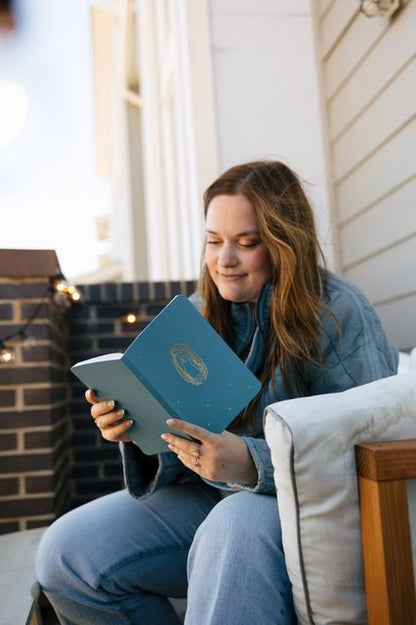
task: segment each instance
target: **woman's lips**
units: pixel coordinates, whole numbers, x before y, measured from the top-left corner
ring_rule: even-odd
[[[240,279],[245,277],[245,274],[222,274],[224,273],[217,272],[219,277],[222,279],[231,280],[235,280]]]

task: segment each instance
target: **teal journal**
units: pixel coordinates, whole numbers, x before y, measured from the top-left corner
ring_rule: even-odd
[[[171,431],[180,435],[165,424],[168,418],[175,417],[191,422],[215,433],[222,432],[259,391],[262,386],[259,381],[225,342],[189,301],[185,296],[177,294],[131,343],[124,353],[114,353],[100,356],[79,362],[71,367],[71,371],[89,388],[93,389],[100,399],[114,399],[125,411],[125,418],[132,419],[133,424],[127,433],[145,454],[152,454],[168,451],[167,445],[159,436],[164,432]]]

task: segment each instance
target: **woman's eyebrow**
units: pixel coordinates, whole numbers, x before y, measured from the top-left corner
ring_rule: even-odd
[[[250,230],[239,233],[236,233],[236,237],[248,236],[253,235],[258,235],[260,234],[259,230]],[[206,229],[206,232],[207,234],[218,235],[218,233],[216,231],[208,229]]]

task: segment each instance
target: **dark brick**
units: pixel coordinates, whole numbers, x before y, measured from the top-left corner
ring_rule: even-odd
[[[53,333],[52,329],[50,325],[45,323],[36,323],[31,325],[29,330],[27,334],[29,338],[33,339],[42,340],[51,340],[53,337]]]
[[[38,426],[49,425],[54,419],[54,412],[49,409],[31,411],[33,410],[14,412],[0,412],[0,428],[12,428],[34,426]]]
[[[73,435],[72,439],[74,447],[79,449],[83,447],[93,447],[97,437],[95,431],[87,432],[78,432]]]
[[[98,467],[96,464],[90,465],[84,465],[78,464],[72,468],[72,475],[74,479],[91,478],[98,478]]]
[[[71,307],[67,313],[67,317],[71,325],[74,320],[82,319],[86,319],[90,318],[91,314],[91,307],[86,305],[82,305],[75,307]]]
[[[55,481],[54,477],[51,475],[44,475],[40,476],[27,476],[25,479],[25,488],[26,492],[30,494],[42,492],[49,492],[54,489]]]
[[[89,320],[91,321],[77,323],[72,330],[78,335],[89,334],[110,333],[114,333],[114,324],[111,322],[100,322],[96,320]]]
[[[13,318],[13,306],[10,304],[0,304],[0,320],[12,320]],[[4,334],[3,331],[2,334]]]
[[[13,473],[17,473],[35,471],[52,470],[54,462],[52,453],[48,452],[49,453],[35,454],[24,454],[5,456],[0,456],[0,474]]]
[[[6,337],[18,334],[18,333],[21,329],[21,324],[14,323],[12,324],[5,324],[1,325],[1,335],[2,337]]]
[[[25,405],[37,405],[48,404],[52,403],[52,389],[49,387],[45,388],[27,389],[24,390],[24,401]]]
[[[104,471],[104,475],[107,477],[118,477],[122,478],[123,474],[122,465],[120,460],[118,463],[107,464],[103,466]]]
[[[7,521],[5,522],[0,522],[0,534],[3,535],[5,534],[14,532],[19,530],[20,529],[18,521],[10,522],[11,521]]]
[[[133,284],[131,283],[125,283],[121,284],[121,299],[124,301],[132,301],[133,299]]]
[[[197,283],[194,281],[187,281],[185,284],[185,290],[184,294],[188,296],[189,296],[195,292],[197,288]]]
[[[100,302],[102,299],[102,294],[101,285],[99,284],[92,284],[94,285],[89,285],[88,290],[88,300],[91,302]]]
[[[47,387],[49,388],[29,389],[24,389],[24,402],[26,406],[48,404],[66,400],[67,394],[67,389],[64,387]]]
[[[19,480],[16,478],[2,478],[0,481],[0,496],[11,495],[15,495],[19,493]]]
[[[52,513],[54,509],[54,502],[53,497],[33,497],[35,498],[3,499],[0,509],[0,518],[7,518],[40,515]]]
[[[107,283],[104,285],[104,297],[105,301],[109,301],[113,302],[116,301],[117,297],[116,288],[116,284],[114,283]]]
[[[27,347],[23,346],[22,353],[22,358],[24,362],[52,361],[53,356],[53,352],[49,344],[40,344],[38,345],[31,345]]]
[[[123,321],[122,325],[122,329],[123,335],[128,335],[128,339],[132,339],[148,324],[140,321],[140,315],[137,315],[137,321],[133,323],[128,323],[127,321]]]
[[[93,348],[93,341],[85,338],[71,337],[69,341],[69,346],[70,352],[74,352],[83,350],[87,351],[87,350],[91,351]]]
[[[24,304],[21,305],[21,316],[24,321],[34,318],[38,320],[39,319],[49,319],[51,315],[51,308],[48,302],[40,302],[37,304],[34,303]]]
[[[153,286],[154,286],[154,291],[155,299],[159,300],[162,299],[168,299],[170,295],[170,290],[168,284],[164,282],[155,282]]]
[[[127,348],[131,341],[129,338],[119,337],[112,338],[104,338],[98,339],[98,347],[100,351],[107,352],[124,352],[126,348]]]
[[[24,445],[26,449],[33,449],[48,448],[52,447],[53,443],[53,436],[51,431],[37,431],[26,433],[24,437]]]
[[[154,317],[158,314],[160,313],[164,306],[162,305],[148,305],[145,310],[145,314],[149,317],[153,318]]]
[[[32,283],[0,283],[0,299],[15,299],[15,300],[40,297],[43,298],[48,296],[50,292],[50,287],[48,282],[36,282]]]
[[[0,368],[0,384],[8,384],[12,385],[28,383],[47,382],[51,380],[51,369],[49,366],[15,367]]]
[[[106,318],[109,319],[121,319],[125,314],[127,312],[126,307],[121,306],[112,306],[106,305],[108,306],[100,306],[97,310],[97,318],[100,319]]]
[[[119,457],[119,452],[117,446],[111,446],[113,447],[99,448],[94,448],[78,450],[74,450],[74,456],[76,462],[84,462],[88,461],[91,462],[103,460],[114,460]]]
[[[137,284],[138,290],[138,297],[140,301],[145,300],[149,300],[150,296],[149,282],[140,282]]]
[[[1,451],[10,450],[16,449],[17,445],[17,435],[13,433],[8,433],[6,434],[0,434],[0,449]]]
[[[179,281],[171,281],[170,284],[171,297],[173,297],[173,296],[181,293],[182,291],[181,286],[181,282]]]
[[[85,413],[80,416],[73,419],[73,428],[75,432],[82,431],[96,431],[96,427],[89,413]]]
[[[88,494],[101,495],[116,491],[121,489],[122,487],[121,481],[116,479],[111,480],[99,480],[83,482],[78,482],[77,487],[77,494],[82,495]]]
[[[16,395],[14,390],[0,390],[0,407],[7,407],[14,406],[15,404],[15,395]]]

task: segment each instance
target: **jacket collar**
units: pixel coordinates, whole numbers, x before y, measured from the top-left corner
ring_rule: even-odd
[[[244,363],[253,373],[257,373],[263,365],[266,353],[267,341],[270,323],[270,307],[271,287],[271,283],[265,283],[257,301],[254,305],[250,303],[232,303],[230,309],[234,330],[234,349],[239,356],[245,353],[249,347],[249,351]]]

